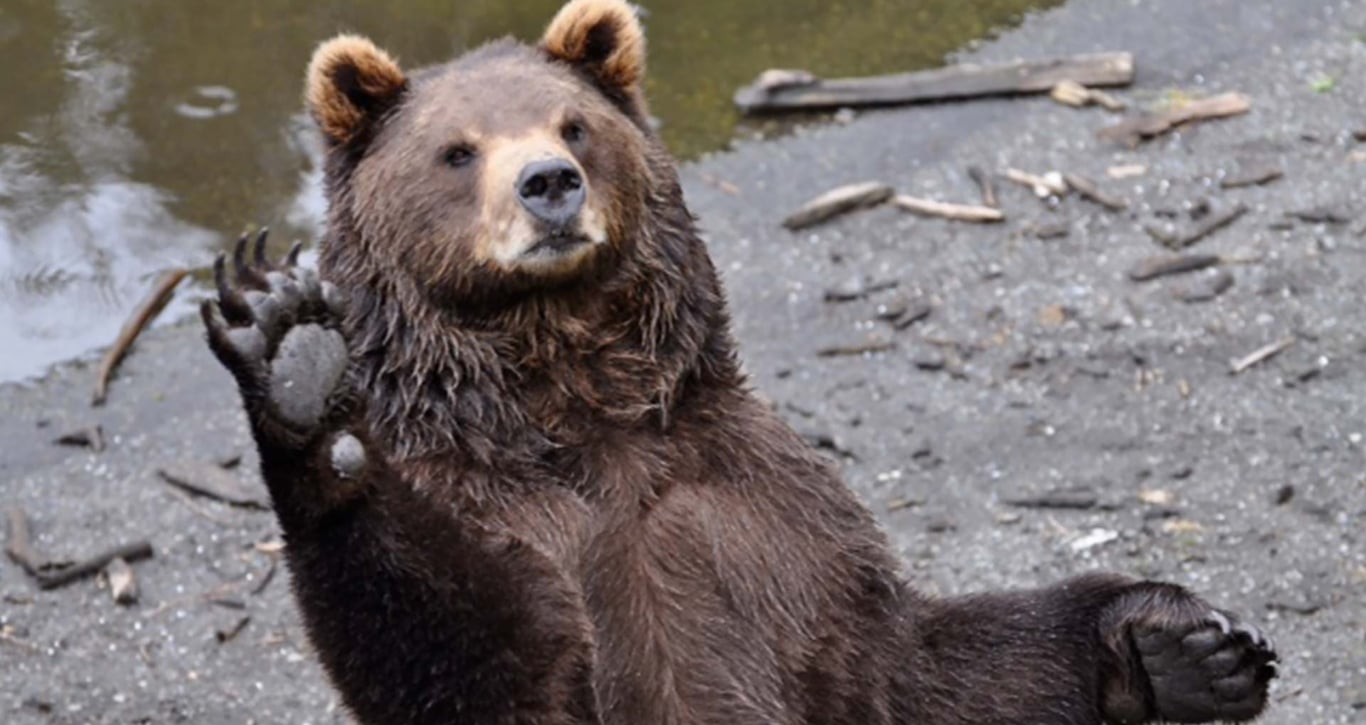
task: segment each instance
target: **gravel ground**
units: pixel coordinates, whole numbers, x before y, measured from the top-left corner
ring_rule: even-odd
[[[1070,110],[1043,99],[1015,99],[872,113],[770,142],[746,143],[683,169],[687,189],[727,280],[737,327],[756,386],[799,429],[843,460],[848,479],[884,521],[918,585],[941,592],[1033,584],[1100,567],[1177,581],[1264,622],[1285,660],[1266,723],[1366,723],[1366,321],[1360,313],[1366,300],[1366,145],[1351,134],[1366,129],[1366,2],[1333,0],[1074,0],[962,56],[975,61],[1108,49],[1132,49],[1139,59],[1139,83],[1118,95],[1140,107],[1176,91],[1198,95],[1238,89],[1252,97],[1252,114],[1191,128],[1128,151],[1094,139],[1094,131],[1112,120],[1103,110]],[[75,558],[127,540],[150,538],[157,556],[135,565],[142,588],[140,604],[119,608],[93,580],[42,593],[7,559],[0,566],[0,718],[15,723],[319,723],[345,721],[307,648],[282,567],[272,578],[277,530],[270,515],[175,495],[155,474],[166,463],[243,457],[242,478],[258,488],[249,438],[230,381],[205,351],[195,323],[152,331],[122,368],[106,408],[88,408],[92,365],[62,365],[36,386],[0,386],[0,503],[26,509],[40,553]],[[1050,206],[1020,187],[1000,185],[1006,223],[981,227],[926,219],[883,207],[794,234],[776,223],[801,201],[837,184],[877,178],[913,195],[975,202],[966,166],[1082,173],[1132,204],[1118,214],[1072,196]],[[1193,249],[1242,261],[1226,267],[1235,284],[1211,302],[1178,299],[1202,274],[1134,284],[1125,274],[1138,260],[1162,252],[1144,226],[1188,226],[1202,199],[1219,208],[1242,202],[1250,211]],[[102,454],[53,445],[57,434],[100,422],[110,445]],[[1223,174],[1273,163],[1285,177],[1261,187],[1221,190]],[[1229,361],[1286,337],[1295,341],[1283,353],[1236,376]],[[877,319],[880,309],[930,303],[929,317],[901,330]],[[851,302],[826,302],[825,292],[892,280],[897,286]],[[1043,509],[1009,503],[1061,492],[1087,508]],[[1321,206],[1349,220],[1314,224],[1285,214]],[[823,347],[891,345],[879,352],[824,358]],[[1114,181],[1105,172],[1116,165],[1145,165],[1143,176]],[[1066,236],[1040,239],[1038,228],[1066,228]]]

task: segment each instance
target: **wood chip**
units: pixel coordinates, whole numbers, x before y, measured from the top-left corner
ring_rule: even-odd
[[[170,464],[159,468],[157,473],[166,482],[191,494],[209,498],[238,507],[256,510],[269,510],[269,501],[259,494],[248,490],[239,476],[214,464],[186,461]]]
[[[1295,337],[1289,336],[1264,346],[1241,358],[1231,361],[1230,373],[1235,376],[1263,362],[1272,358],[1290,348],[1296,341]]]
[[[1111,111],[1123,111],[1126,105],[1104,92],[1088,88],[1083,85],[1072,80],[1065,80],[1055,85],[1050,94],[1052,99],[1064,105],[1078,108],[1094,104]]]
[[[1221,261],[1221,257],[1213,255],[1188,254],[1190,255],[1168,255],[1153,257],[1141,261],[1128,272],[1129,278],[1134,281],[1147,281],[1167,276],[1192,272],[1218,265]]]
[[[1174,500],[1174,496],[1170,491],[1161,489],[1141,489],[1138,495],[1139,500],[1146,504],[1162,506],[1170,505]]]
[[[1108,167],[1106,172],[1109,177],[1116,180],[1120,180],[1142,176],[1147,173],[1147,166],[1140,164],[1129,164],[1127,165],[1119,165]]]
[[[1128,85],[1134,78],[1134,63],[1131,53],[1086,54],[1063,58],[984,65],[964,64],[926,71],[870,77],[835,79],[819,79],[807,72],[798,70],[765,71],[750,85],[739,89],[734,96],[734,103],[743,113],[767,113],[781,111],[874,106],[1028,93],[1050,92],[1059,82],[1070,80],[1086,86],[1109,86]]]
[[[115,558],[109,562],[104,569],[102,575],[107,582],[113,600],[120,605],[129,605],[137,602],[139,595],[139,588],[134,571],[125,559]]]
[[[105,448],[105,441],[101,425],[94,425],[88,427],[69,432],[55,439],[54,443],[58,445],[90,448],[94,453],[102,452]]]
[[[1086,178],[1077,174],[1067,173],[1063,177],[1066,184],[1084,198],[1101,205],[1113,211],[1121,211],[1127,209],[1129,205],[1127,200],[1114,196],[1103,191],[1093,182]]]
[[[925,504],[924,500],[912,498],[894,498],[887,502],[887,510],[894,512],[919,507]]]
[[[1240,188],[1265,184],[1283,177],[1283,171],[1280,167],[1273,164],[1256,164],[1242,167],[1235,171],[1226,175],[1220,182],[1221,188],[1228,189]]]
[[[982,199],[982,205],[991,208],[999,208],[1000,204],[994,182],[991,176],[980,167],[974,165],[968,167],[967,172],[970,178],[978,185]]]
[[[811,226],[848,212],[880,204],[892,196],[893,188],[880,182],[865,182],[838,187],[826,192],[806,203],[783,221],[783,226],[790,230],[796,230]]]
[[[1242,114],[1250,111],[1250,100],[1240,93],[1225,93],[1217,96],[1190,102],[1175,108],[1141,115],[1100,130],[1097,135],[1101,138],[1121,143],[1132,148],[1145,140],[1167,133],[1178,126],[1195,122],[1221,118]]]
[[[165,272],[160,275],[148,296],[142,301],[122,328],[114,343],[105,354],[99,367],[92,402],[94,406],[102,405],[107,397],[108,384],[115,370],[146,326],[151,323],[170,300],[176,287],[187,274],[188,270],[177,268]]]
[[[983,206],[966,205],[941,202],[904,195],[897,195],[892,198],[892,203],[898,207],[922,215],[938,217],[954,220],[981,223],[991,223],[1004,221],[1005,216],[999,209]]]
[[[1037,175],[1022,171],[1018,169],[1010,168],[1004,173],[1004,177],[1010,181],[1031,188],[1034,194],[1040,198],[1065,195],[1069,189],[1061,173],[1056,171],[1050,171],[1043,175]]]

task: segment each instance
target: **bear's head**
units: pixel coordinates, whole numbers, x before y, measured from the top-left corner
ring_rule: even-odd
[[[640,245],[652,198],[673,197],[678,178],[649,126],[642,91],[645,60],[644,33],[630,5],[622,0],[575,0],[560,10],[535,48],[508,40],[492,43],[445,64],[406,74],[392,57],[365,38],[344,34],[319,46],[308,68],[306,102],[327,143],[327,186],[331,211],[329,244],[351,245],[346,258],[363,257],[373,276],[403,276],[439,305],[476,305],[608,277]],[[333,257],[324,249],[324,265]]]

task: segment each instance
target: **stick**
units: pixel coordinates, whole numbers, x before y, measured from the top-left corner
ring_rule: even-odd
[[[1273,181],[1282,177],[1284,172],[1281,168],[1272,164],[1263,164],[1241,169],[1224,177],[1220,183],[1221,188],[1230,189],[1261,185]]]
[[[1082,176],[1068,173],[1064,175],[1064,180],[1068,186],[1075,190],[1083,197],[1114,211],[1121,211],[1128,208],[1128,201],[1111,195],[1100,190],[1094,183]]]
[[[919,214],[963,221],[985,223],[1002,221],[1006,218],[999,209],[983,206],[964,205],[941,202],[904,195],[895,195],[892,200],[893,204],[903,209]]]
[[[1144,114],[1102,129],[1097,134],[1100,138],[1117,142],[1133,148],[1143,141],[1167,133],[1177,126],[1193,122],[1221,118],[1246,113],[1250,108],[1250,102],[1247,97],[1237,93],[1226,93],[1217,96],[1190,102],[1179,108]]]
[[[101,406],[106,398],[109,381],[113,373],[144,328],[159,314],[169,300],[175,288],[188,273],[184,268],[176,268],[162,273],[149,295],[142,301],[122,328],[112,347],[107,351],[100,365],[92,401],[92,406]]]
[[[834,188],[809,201],[783,221],[783,226],[790,230],[796,230],[810,226],[829,219],[837,215],[861,208],[877,205],[887,200],[893,193],[891,186],[878,182],[865,182]]]
[[[1050,172],[1042,176],[1029,173],[1018,169],[1010,168],[1004,173],[1004,177],[1010,181],[1031,188],[1037,197],[1046,198],[1052,195],[1063,195],[1067,193],[1068,188],[1060,173]]]
[[[159,468],[157,472],[164,481],[188,493],[213,499],[233,506],[257,510],[269,510],[269,506],[262,498],[244,490],[240,478],[214,465],[181,462]]]
[[[1129,271],[1128,275],[1131,280],[1138,282],[1147,281],[1167,276],[1197,271],[1217,265],[1223,260],[1219,255],[1193,255],[1171,255],[1152,257],[1142,260]]]
[[[1134,75],[1133,55],[1121,52],[1078,55],[1066,58],[985,65],[965,64],[932,70],[883,76],[823,80],[802,72],[787,72],[782,83],[762,82],[767,76],[761,75],[761,80],[736,92],[734,102],[741,111],[748,114],[794,110],[887,105],[1016,94],[1048,92],[1061,81],[1070,80],[1088,86],[1123,86],[1132,82]]]
[[[967,172],[969,176],[979,187],[983,202],[983,206],[994,208],[999,208],[999,202],[997,196],[995,185],[990,176],[984,170],[979,167],[974,165],[968,167]]]
[[[35,576],[41,589],[47,590],[57,588],[81,579],[98,573],[114,559],[123,559],[126,563],[152,557],[153,551],[150,542],[141,540],[110,549],[91,558],[51,572],[42,572]]]
[[[816,351],[817,356],[826,358],[848,356],[858,356],[867,353],[885,352],[895,348],[895,343],[882,341],[876,341],[860,344],[829,346]]]
[[[1296,339],[1292,337],[1287,337],[1264,346],[1243,357],[1231,362],[1230,375],[1237,375],[1285,351],[1295,343]]]

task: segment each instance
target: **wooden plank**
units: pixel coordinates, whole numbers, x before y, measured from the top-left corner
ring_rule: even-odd
[[[756,82],[737,91],[733,101],[742,112],[751,114],[781,111],[877,106],[991,96],[1049,92],[1062,81],[1072,81],[1087,86],[1123,86],[1132,82],[1134,75],[1133,56],[1127,52],[1081,54],[1070,57],[985,65],[965,64],[927,71],[857,78],[820,79],[799,70],[781,73],[782,82],[773,82],[774,71],[766,71]]]

